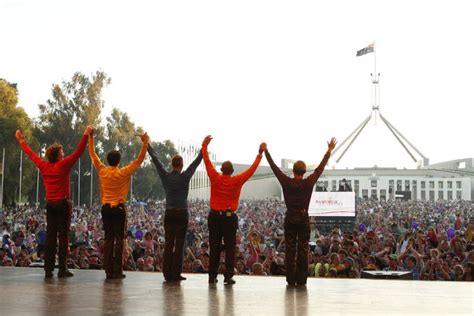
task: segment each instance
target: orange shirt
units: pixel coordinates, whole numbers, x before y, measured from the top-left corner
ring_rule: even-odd
[[[217,172],[209,158],[207,146],[203,146],[202,149],[203,158],[211,184],[210,205],[211,209],[221,211],[236,211],[238,207],[239,199],[242,186],[255,172],[263,156],[258,154],[253,164],[245,171],[235,176],[223,175]]]
[[[117,166],[113,167],[104,165],[95,152],[93,137],[90,137],[89,144],[89,154],[94,165],[98,172],[100,185],[101,197],[101,203],[106,204],[108,203],[112,206],[117,206],[118,204],[126,202],[130,184],[130,179],[133,173],[139,168],[145,157],[147,150],[148,142],[144,142],[137,159],[126,166],[121,168]]]

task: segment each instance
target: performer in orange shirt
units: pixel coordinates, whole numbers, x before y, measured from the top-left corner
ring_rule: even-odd
[[[113,150],[107,153],[107,161],[110,166],[105,166],[100,160],[95,151],[93,136],[91,132],[89,143],[89,153],[92,161],[98,172],[100,183],[100,187],[102,208],[101,212],[105,234],[104,251],[104,268],[107,279],[116,279],[125,278],[123,271],[123,248],[125,236],[126,224],[126,212],[125,203],[127,199],[132,174],[139,168],[145,157],[147,151],[149,139],[147,132],[140,136],[143,143],[141,150],[136,160],[124,167],[118,167],[121,157],[119,151]]]
[[[234,269],[236,238],[236,233],[238,226],[238,221],[236,213],[238,206],[241,189],[243,185],[255,172],[262,158],[262,154],[266,149],[266,143],[260,145],[259,152],[253,164],[246,170],[238,175],[232,176],[234,170],[231,161],[225,161],[221,167],[222,174],[218,173],[210,161],[207,146],[213,138],[209,135],[203,140],[202,147],[203,158],[211,184],[210,207],[210,212],[208,218],[209,237],[210,245],[209,280],[211,284],[217,283],[217,279],[222,239],[224,239],[225,247],[225,263],[224,284],[234,284],[235,280],[233,279]]]

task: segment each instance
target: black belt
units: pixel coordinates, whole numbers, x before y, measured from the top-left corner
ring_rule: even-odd
[[[231,210],[215,210],[211,209],[211,213],[218,215],[229,217],[231,217],[234,213],[235,215],[235,211]]]
[[[124,207],[124,203],[120,203],[114,206],[113,206],[109,203],[103,204],[104,207],[115,208],[120,207]]]

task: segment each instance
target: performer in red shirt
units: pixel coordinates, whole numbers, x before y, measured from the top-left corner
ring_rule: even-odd
[[[62,146],[56,143],[49,146],[46,151],[46,156],[48,161],[41,159],[26,143],[23,135],[18,129],[16,132],[16,138],[24,152],[29,156],[32,161],[39,169],[42,175],[46,193],[47,226],[45,252],[45,278],[52,278],[55,262],[57,240],[59,234],[59,245],[58,254],[59,268],[58,277],[70,277],[74,274],[68,270],[66,263],[71,214],[72,211],[70,201],[70,171],[85,149],[87,144],[88,138],[92,130],[92,127],[87,127],[76,149],[71,155],[64,157]]]
[[[209,283],[217,283],[217,276],[219,264],[222,240],[224,238],[225,248],[225,265],[224,284],[234,284],[235,280],[232,278],[234,274],[235,249],[236,241],[236,234],[238,223],[236,212],[238,208],[240,193],[243,185],[255,172],[262,158],[262,154],[266,149],[265,142],[260,145],[259,152],[253,164],[246,170],[238,175],[232,176],[233,171],[233,164],[229,161],[225,161],[221,167],[222,175],[216,171],[209,158],[207,147],[212,139],[210,135],[203,140],[202,147],[202,153],[208,175],[211,185],[210,208],[211,208],[208,218],[210,249],[209,276]]]

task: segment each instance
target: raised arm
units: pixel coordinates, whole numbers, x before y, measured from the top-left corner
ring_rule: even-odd
[[[140,137],[142,141],[142,147],[140,152],[136,160],[133,161],[128,165],[121,169],[125,172],[125,173],[130,175],[138,169],[143,161],[145,157],[147,151],[149,139],[149,137],[146,132],[144,134],[140,136]]]
[[[239,181],[243,183],[245,182],[253,175],[257,168],[262,158],[262,154],[266,149],[266,144],[262,143],[259,148],[259,152],[255,160],[251,166],[247,169],[241,173],[235,176]]]
[[[215,169],[211,161],[210,160],[208,150],[208,145],[212,139],[211,135],[207,135],[209,136],[206,136],[204,140],[203,140],[201,152],[202,152],[202,158],[204,161],[205,165],[209,178],[213,178],[219,175],[219,174]]]
[[[336,146],[337,142],[335,138],[333,137],[328,143],[328,147],[327,151],[319,165],[314,171],[308,178],[310,182],[313,186],[323,172],[326,165],[330,157],[332,152]]]
[[[85,149],[87,144],[88,138],[92,133],[93,129],[91,126],[87,126],[81,139],[79,143],[73,153],[63,159],[61,163],[66,166],[70,167],[75,164],[78,159],[80,158],[83,153]]]
[[[274,162],[268,150],[269,149],[265,150],[265,155],[268,162],[273,172],[277,179],[281,182],[285,180],[286,178],[290,178],[288,176],[284,174],[281,170]]]
[[[203,157],[202,152],[202,150],[201,150],[195,159],[188,167],[184,173],[187,177],[191,178],[199,165],[201,162]]]
[[[88,147],[89,155],[93,164],[94,164],[95,168],[99,171],[104,168],[105,168],[105,165],[101,162],[99,157],[98,156],[95,151],[95,147],[94,140],[92,132],[89,136],[89,142]]]
[[[158,156],[156,152],[149,143],[148,148],[148,152],[152,159],[152,161],[154,164],[160,177],[164,176],[166,173],[166,171],[163,166],[159,160]]]
[[[28,145],[25,141],[24,136],[20,131],[21,130],[16,130],[15,136],[20,145],[23,150],[29,157],[36,166],[41,169],[41,166],[46,163],[46,161],[39,157]]]

